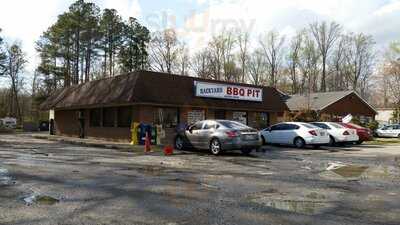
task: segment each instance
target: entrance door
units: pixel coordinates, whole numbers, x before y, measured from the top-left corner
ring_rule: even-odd
[[[226,118],[226,111],[224,110],[215,110],[215,117],[213,118],[218,119],[225,120]]]

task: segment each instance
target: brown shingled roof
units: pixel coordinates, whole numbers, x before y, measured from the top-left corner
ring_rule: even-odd
[[[282,112],[288,109],[286,105],[280,98],[279,92],[275,88],[269,87],[263,87],[245,84],[239,84],[245,86],[263,88],[263,102],[237,101],[233,100],[205,98],[195,97],[193,87],[195,80],[217,83],[236,84],[234,83],[203,79],[155,72],[143,71],[107,78],[69,87],[57,92],[44,102],[41,106],[42,110],[55,109],[80,108],[112,105],[135,104],[148,104],[167,105],[220,108],[229,108],[260,111],[271,111]]]

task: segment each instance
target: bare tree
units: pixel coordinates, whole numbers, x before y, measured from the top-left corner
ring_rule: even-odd
[[[385,80],[388,84],[390,94],[395,103],[399,108],[400,106],[400,42],[393,42],[392,44],[391,42],[389,49],[386,51],[383,66],[383,75],[385,79]]]
[[[1,36],[0,37],[0,76],[3,75],[4,75],[6,68],[6,52],[3,46],[3,40]],[[0,27],[0,31],[1,33],[1,29]]]
[[[287,54],[288,65],[287,65],[289,70],[291,83],[291,90],[292,94],[294,94],[298,93],[298,74],[297,74],[299,63],[300,65],[300,55],[304,37],[304,31],[299,31],[293,38],[290,43],[288,55]]]
[[[321,23],[315,22],[317,23],[310,24],[310,29],[313,36],[314,37],[321,55],[322,63],[321,87],[321,91],[325,92],[326,90],[326,68],[327,60],[330,50],[333,46],[335,42],[340,36],[341,30],[341,26],[334,22],[332,22],[328,25],[325,21]]]
[[[330,61],[331,66],[331,70],[334,76],[327,80],[328,81],[328,85],[327,85],[331,91],[341,91],[347,89],[346,83],[347,75],[346,77],[346,72],[347,68],[345,63],[346,43],[346,38],[342,36],[338,41],[336,45]]]
[[[170,73],[172,73],[173,67],[176,63],[177,65],[179,51],[180,47],[175,30],[171,29],[168,29],[162,32],[158,32],[154,33],[149,45],[149,51],[150,67],[152,70]]]
[[[241,76],[240,80],[241,82],[245,82],[247,69],[248,65],[246,64],[248,64],[249,52],[248,53],[249,49],[250,36],[249,32],[240,30],[239,29],[238,34],[237,40],[239,47],[239,58],[241,65]]]
[[[254,84],[255,85],[260,85],[264,83],[266,79],[265,78],[267,67],[264,56],[263,50],[261,49],[257,49],[249,56],[248,65],[249,78],[250,83]]]
[[[22,51],[19,43],[15,43],[8,47],[7,48],[6,57],[7,61],[6,65],[5,75],[7,75],[11,82],[11,90],[10,94],[11,104],[10,109],[12,110],[10,115],[16,115],[19,121],[22,122],[22,117],[21,108],[19,100],[19,92],[22,85],[22,80],[21,73],[26,63],[25,55]]]
[[[266,35],[261,36],[259,42],[264,52],[267,64],[268,64],[270,81],[270,85],[274,87],[276,87],[277,82],[277,78],[279,67],[280,67],[282,62],[283,48],[284,40],[285,40],[284,36],[282,36],[276,31],[270,31],[265,34]]]
[[[178,54],[177,58],[178,58],[177,72],[181,75],[187,76],[189,71],[188,70],[190,66],[189,57],[189,51],[186,44],[184,43],[182,43],[179,48],[177,54]]]
[[[210,51],[206,48],[202,50],[194,54],[194,55],[191,59],[190,63],[190,67],[198,77],[203,78],[212,78],[212,75],[210,61],[211,55]]]
[[[304,40],[304,44],[301,49],[300,63],[300,67],[302,72],[302,78],[300,86],[300,93],[309,95],[311,92],[315,92],[318,88],[317,81],[319,70],[320,55],[316,45],[314,41],[307,35]]]
[[[237,80],[237,74],[233,51],[236,44],[237,43],[233,31],[223,31],[220,35],[214,36],[207,46],[211,54],[211,63],[210,63],[212,71],[213,78],[217,80]]]
[[[365,88],[368,83],[367,81],[373,72],[373,68],[375,56],[373,49],[375,43],[372,36],[361,34],[351,34],[346,35],[347,43],[345,54],[346,64],[350,71],[348,75],[348,78],[351,83],[351,88],[356,91],[359,91],[363,96],[365,93]]]

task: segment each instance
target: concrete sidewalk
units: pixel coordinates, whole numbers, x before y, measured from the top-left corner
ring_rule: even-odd
[[[132,145],[128,143],[118,142],[107,141],[98,139],[88,138],[82,139],[73,137],[50,135],[46,132],[39,132],[37,133],[27,133],[21,134],[24,136],[38,139],[42,139],[60,142],[75,145],[87,147],[95,147],[100,148],[115,149],[120,151],[129,152],[138,152],[136,153],[144,152],[144,146],[140,145]],[[151,150],[155,152],[162,152],[162,146],[152,145]]]

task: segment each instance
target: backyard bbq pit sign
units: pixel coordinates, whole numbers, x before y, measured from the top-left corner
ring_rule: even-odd
[[[254,101],[260,102],[263,101],[262,97],[263,93],[261,88],[258,88],[242,86],[226,84],[214,83],[194,81],[195,92],[195,96],[200,97],[210,98],[229,99],[235,100]]]

